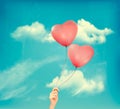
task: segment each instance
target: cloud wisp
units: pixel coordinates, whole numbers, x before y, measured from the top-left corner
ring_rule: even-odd
[[[104,84],[103,80],[89,79],[85,78],[83,72],[82,72],[78,70],[74,72],[66,70],[64,70],[61,74],[61,76],[59,77],[55,77],[52,81],[52,82],[47,84],[46,86],[49,87],[56,87],[56,83],[60,85],[57,86],[61,89],[69,89],[71,91],[72,95],[77,95],[83,93],[90,93],[88,94],[98,93],[102,92],[104,89]],[[67,81],[65,80],[68,78],[73,74],[71,73],[74,73],[72,77]],[[63,82],[66,81],[65,83]]]
[[[22,84],[27,78],[33,74],[41,67],[46,64],[52,63],[53,62],[59,59],[56,57],[52,58],[54,57],[49,57],[45,59],[40,61],[36,61],[28,60],[18,63],[10,68],[2,71],[0,73],[0,94],[1,92],[0,100],[6,100],[12,98],[17,97],[21,95],[26,94],[26,92],[30,92],[27,90],[32,90],[26,86],[22,86],[24,85]],[[35,88],[30,87],[33,89]]]
[[[77,21],[79,22],[76,24],[78,24],[78,28],[77,39],[79,41],[83,41],[81,42],[92,44],[97,44],[95,43],[101,44],[106,42],[106,36],[110,35],[110,34],[114,32],[110,29],[109,28],[99,29],[92,24],[90,22],[83,19]]]

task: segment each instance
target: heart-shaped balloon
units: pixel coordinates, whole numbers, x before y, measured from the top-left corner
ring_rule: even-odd
[[[59,23],[59,25],[55,25],[52,29],[51,33],[53,37],[57,42],[63,46],[68,46],[72,43],[76,36],[78,28],[76,23],[74,21],[70,20],[66,22],[65,23],[60,25]]]
[[[71,44],[68,50],[68,56],[74,66],[78,68],[79,67],[81,67],[88,63],[94,54],[94,51],[92,47],[87,45],[83,46],[80,46],[76,44],[72,44],[72,46]]]

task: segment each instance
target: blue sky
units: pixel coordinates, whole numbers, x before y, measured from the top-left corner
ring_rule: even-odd
[[[119,40],[120,42],[119,33],[119,27],[118,20],[119,14],[118,2],[113,0],[114,1],[94,1],[68,1],[43,1],[35,0],[9,1],[7,0],[0,3],[0,45],[0,109],[4,108],[7,109],[48,109],[49,105],[49,101],[48,97],[52,87],[56,85],[57,80],[60,84],[66,78],[71,75],[74,68],[68,58],[67,63],[64,71],[60,72],[63,66],[66,53],[65,48],[53,40],[50,32],[52,27],[56,24],[61,24],[69,20],[73,20],[77,23],[78,27],[78,32],[76,38],[73,43],[81,45],[89,45],[93,47],[95,52],[93,57],[91,61],[83,67],[78,69],[75,73],[73,77],[62,86],[60,88],[59,97],[59,101],[57,105],[56,109],[97,109],[120,109],[120,82],[119,65],[120,59],[119,57],[120,53]]]

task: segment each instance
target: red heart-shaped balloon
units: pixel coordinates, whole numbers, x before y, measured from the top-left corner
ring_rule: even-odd
[[[75,22],[70,20],[71,21],[68,21],[63,24],[59,25],[55,25],[52,29],[51,33],[53,37],[57,42],[63,46],[68,46],[72,43],[76,36],[78,28],[76,23]]]
[[[94,51],[92,47],[87,45],[83,46],[80,46],[76,44],[72,44],[72,46],[71,44],[68,50],[68,56],[72,63],[75,67],[81,67],[88,63],[94,54]]]

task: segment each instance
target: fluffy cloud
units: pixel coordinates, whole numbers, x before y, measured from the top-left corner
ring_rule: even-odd
[[[112,30],[107,28],[101,29],[99,29],[89,22],[83,19],[79,20],[78,21],[78,27],[77,40],[87,43],[93,44],[94,43],[100,43],[98,44],[102,43],[105,43],[106,41],[106,36],[112,33]]]
[[[64,70],[61,75],[60,77],[55,77],[52,82],[47,84],[46,86],[49,87],[56,87],[56,83],[57,84],[59,88],[64,89],[68,89],[73,92],[71,93],[74,95],[76,95],[82,93],[98,93],[103,91],[104,89],[104,85],[103,80],[99,79],[101,80],[95,79],[88,79],[84,77],[83,72],[79,71],[78,70],[74,72],[72,71]]]
[[[0,91],[1,95],[0,96],[0,100],[5,100],[16,97],[20,96],[22,93],[22,95],[27,93],[33,89],[34,89],[34,87],[28,88],[27,86],[23,86],[23,82],[31,75],[37,70],[44,65],[55,61],[59,59],[56,57],[52,58],[54,57],[50,57],[48,58],[44,59],[46,60],[37,61],[27,60],[23,62],[18,63],[10,68],[6,70],[1,71],[0,74]]]
[[[77,40],[86,43],[92,44],[99,43],[99,44],[107,42],[106,41],[106,36],[114,32],[112,30],[107,28],[101,29],[99,29],[92,24],[90,22],[83,19],[80,20],[79,19],[77,23],[78,27]],[[55,42],[55,41],[51,35],[50,32],[49,32],[46,30],[44,25],[38,22],[34,22],[30,25],[26,25],[18,27],[11,35],[12,37],[13,38],[17,40],[22,41],[26,38],[30,38],[37,41],[44,42]]]
[[[37,41],[44,42],[48,41],[46,42],[51,42],[55,40],[51,37],[51,36],[47,31],[44,26],[44,25],[38,22],[35,22],[30,25],[26,25],[18,27],[11,35],[12,37],[13,38],[20,41],[24,40],[26,38],[30,38],[36,40]]]

